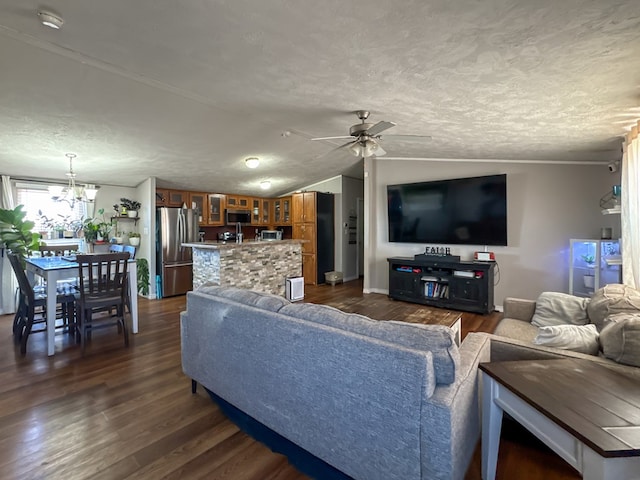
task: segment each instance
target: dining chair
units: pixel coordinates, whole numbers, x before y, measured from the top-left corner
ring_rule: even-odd
[[[130,254],[130,258],[133,259],[135,259],[136,251],[136,247],[135,247],[131,245],[128,245],[124,246],[124,252],[126,252]]]
[[[41,256],[60,256],[69,255],[74,253],[78,251],[79,245],[71,244],[69,245],[40,245],[39,249]]]
[[[59,256],[63,256],[72,255],[78,252],[79,246],[75,244],[59,245],[48,245],[40,245],[39,250],[41,256],[44,257]],[[75,278],[69,278],[58,281],[57,288],[65,284],[76,284]],[[43,287],[44,283],[41,282],[39,289],[44,291]],[[38,289],[36,289],[36,293],[38,293]]]
[[[109,252],[112,253],[122,253],[124,250],[124,246],[119,244],[110,244],[109,248]]]
[[[77,309],[78,313],[77,332],[80,338],[81,348],[84,355],[87,340],[91,338],[91,332],[95,329],[112,326],[118,326],[118,330],[123,332],[125,346],[129,345],[128,331],[124,308],[126,303],[127,275],[127,263],[130,254],[124,253],[113,253],[86,255],[77,255],[76,260],[78,264],[79,291],[77,295]]]
[[[27,342],[30,334],[46,331],[46,315],[50,312],[46,312],[46,305],[47,297],[45,293],[35,291],[28,279],[18,256],[12,253],[8,253],[9,260],[19,285],[19,292],[18,305],[13,324],[13,335],[15,343],[20,344],[21,355],[26,355]],[[75,334],[75,289],[72,284],[57,285],[57,302],[61,307],[59,316],[63,320],[62,324],[71,334]],[[44,324],[43,329],[33,330],[33,326],[37,324]],[[58,318],[57,310],[52,313]]]

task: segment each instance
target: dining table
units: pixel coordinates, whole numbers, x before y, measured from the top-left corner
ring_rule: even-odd
[[[48,356],[53,356],[55,352],[55,313],[49,316],[48,312],[56,312],[57,281],[77,277],[79,265],[74,255],[69,256],[39,257],[29,257],[25,259],[27,275],[32,282],[37,275],[46,281],[47,302],[46,307],[46,324],[47,348]],[[132,259],[128,261],[127,270],[130,305],[130,311],[132,323],[132,331],[135,335],[138,331],[137,275],[136,261]]]

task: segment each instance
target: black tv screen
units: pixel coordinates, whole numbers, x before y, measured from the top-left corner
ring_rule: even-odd
[[[507,217],[506,174],[394,185],[387,185],[389,241],[411,243],[483,245],[507,246]]]

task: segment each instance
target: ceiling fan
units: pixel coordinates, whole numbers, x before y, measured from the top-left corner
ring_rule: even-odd
[[[386,151],[380,146],[381,133],[397,125],[393,122],[385,121],[380,121],[374,124],[366,122],[371,112],[364,110],[359,110],[354,112],[361,121],[361,122],[350,127],[349,136],[338,136],[320,137],[312,138],[313,141],[343,139],[351,139],[350,141],[337,147],[327,154],[340,149],[347,148],[354,156],[366,158],[373,155],[380,156],[385,155]],[[405,137],[432,139],[428,136],[412,135],[386,135],[384,136]]]

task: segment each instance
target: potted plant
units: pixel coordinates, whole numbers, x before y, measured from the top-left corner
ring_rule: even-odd
[[[0,209],[0,243],[13,253],[19,257],[22,264],[24,265],[24,259],[39,248],[40,235],[31,231],[36,226],[33,221],[26,220],[26,213],[23,209],[23,205],[19,205],[12,210],[6,209]]]
[[[120,198],[121,205],[125,210],[128,216],[134,218],[138,216],[138,212],[141,207],[141,203],[137,201],[124,198]]]
[[[113,242],[117,244],[122,244],[125,232],[121,231],[117,231],[115,236],[113,238]]]
[[[136,246],[136,247],[140,245],[140,241],[141,237],[139,233],[135,232],[131,232],[129,235],[129,242],[132,246]]]
[[[84,220],[82,229],[85,240],[88,246],[89,245],[97,241],[98,232],[99,228],[97,222],[92,218]]]
[[[148,261],[144,258],[136,259],[137,279],[137,284],[138,292],[147,297],[149,293],[149,270]]]
[[[104,217],[104,209],[100,209],[98,212],[103,218],[89,218],[84,220],[82,229],[84,233],[85,240],[87,244],[96,243],[101,243],[108,239],[112,227],[111,223],[107,222]]]
[[[583,277],[584,284],[586,288],[593,289],[595,286],[595,274],[594,270],[595,266],[595,259],[594,255],[588,254],[584,254],[580,256],[587,266],[588,270],[588,273],[584,274]]]

